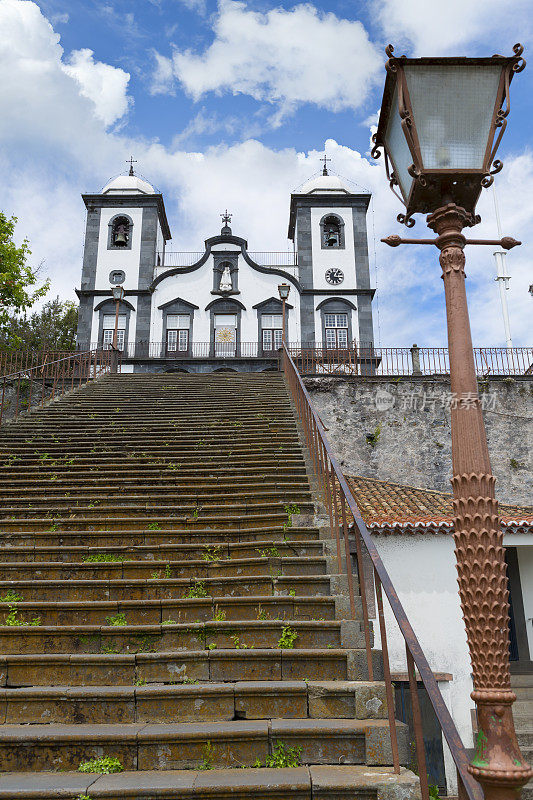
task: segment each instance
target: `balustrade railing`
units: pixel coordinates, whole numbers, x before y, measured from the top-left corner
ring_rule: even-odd
[[[292,251],[246,251],[248,256],[259,265],[263,266],[283,268],[297,267],[298,263],[297,258],[297,253]],[[205,255],[205,251],[157,251],[155,268],[189,267],[193,265]]]
[[[21,369],[4,374],[1,378],[0,413],[0,424],[8,418],[17,418],[22,411],[26,411],[36,405],[41,405],[109,371],[112,365],[112,352],[108,350],[90,350],[92,351],[63,354],[47,354],[39,359],[39,354],[26,354],[25,362]]]
[[[359,510],[353,495],[328,442],[323,425],[313,406],[289,349],[284,346],[282,355],[284,373],[302,425],[317,481],[326,507],[332,537],[336,543],[337,566],[340,573],[346,572],[352,618],[356,619],[356,592],[360,599],[363,616],[367,670],[369,680],[374,680],[374,670],[367,591],[370,583],[365,572],[364,549],[370,559],[375,589],[377,614],[379,623],[383,672],[385,683],[390,731],[393,766],[396,773],[400,773],[400,764],[393,696],[393,687],[388,653],[387,632],[383,602],[384,592],[405,643],[407,670],[412,708],[417,767],[423,800],[429,800],[429,790],[421,711],[418,693],[416,667],[456,766],[460,800],[483,800],[482,788],[468,772],[468,755],[438,686],[435,678]],[[358,582],[354,580],[353,554],[356,560]]]

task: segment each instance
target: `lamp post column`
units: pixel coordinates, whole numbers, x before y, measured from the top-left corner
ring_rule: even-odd
[[[463,228],[473,224],[472,215],[451,202],[428,216],[427,225],[436,232],[445,291],[452,400],[451,416],[454,526],[454,535],[460,597],[472,665],[474,690],[471,696],[477,707],[478,732],[475,755],[469,767],[471,774],[482,784],[486,800],[516,800],[518,790],[533,774],[522,757],[517,742],[511,708],[516,698],[510,686],[509,654],[508,591],[502,532],[480,402],[478,393],[465,286],[465,265]]]
[[[286,299],[287,298],[283,297],[282,302],[282,342],[284,345],[286,335],[285,331],[286,321]]]

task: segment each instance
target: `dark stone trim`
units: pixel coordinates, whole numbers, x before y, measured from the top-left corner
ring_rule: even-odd
[[[321,250],[345,250],[345,220],[337,213],[328,212],[321,219],[319,223],[320,229],[320,234]],[[339,231],[340,241],[338,246],[334,247],[327,247],[324,243],[324,221],[330,217],[335,217],[339,223]]]
[[[376,289],[344,289],[346,290],[338,289],[303,289],[301,293],[304,295],[325,295],[338,296],[342,295],[359,296],[369,296],[373,299]]]
[[[171,239],[171,234],[167,218],[162,194],[155,194],[116,194],[112,195],[92,194],[82,194],[82,198],[88,210],[113,207],[119,209],[122,207],[157,207],[158,216],[164,239],[167,240]]]
[[[226,244],[228,243],[235,244],[239,247],[241,251],[247,249],[248,245],[247,241],[245,239],[229,234],[221,234],[205,240],[205,248],[211,250],[214,245],[219,244]]]
[[[107,297],[112,297],[110,290],[91,290],[75,289],[74,291],[79,298],[84,297],[94,297],[98,296]],[[142,296],[144,295],[151,296],[152,292],[148,289],[143,290],[125,290],[125,295],[130,296]]]
[[[246,307],[238,300],[232,297],[225,299],[224,297],[220,297],[219,299],[213,300],[206,306],[204,310],[209,310],[223,304],[231,304],[235,305],[237,309],[242,310],[246,310]],[[232,313],[231,311],[227,313]]]
[[[358,207],[366,211],[370,202],[371,194],[332,194],[291,194],[288,238],[294,242],[297,209],[305,207],[328,207],[332,208],[337,207]]]
[[[252,306],[253,309],[261,309],[266,306],[272,304],[278,304],[279,308],[282,308],[282,302],[279,298],[271,297]],[[293,306],[286,301],[285,305],[287,309],[293,309]],[[274,313],[272,312],[264,312],[267,313]]]
[[[211,293],[219,293],[222,295],[239,293],[238,282],[238,258],[241,252],[230,252],[226,251],[220,252],[216,251],[212,251],[214,261],[213,268],[213,289]],[[233,288],[227,292],[220,291],[220,283],[226,263],[230,268],[230,272]]]
[[[107,303],[112,303],[115,310],[116,306],[116,301],[112,297],[108,297],[108,299],[103,300],[94,307],[93,311],[98,311],[102,309]],[[125,299],[120,300],[120,306],[124,305],[128,309],[135,311],[135,307]]]
[[[132,249],[132,243],[134,223],[131,217],[127,214],[123,212],[118,212],[109,220],[108,225],[107,250],[118,251],[127,251]],[[112,236],[113,226],[117,218],[121,217],[127,219],[129,223],[129,236],[128,243],[124,246],[112,245]]]
[[[320,310],[327,305],[336,304],[342,304],[354,310],[357,310],[357,306],[349,300],[341,297],[337,297],[333,298],[326,298],[319,303],[316,307],[316,310]]]
[[[157,307],[160,311],[172,305],[177,304],[181,304],[193,310],[198,310],[199,306],[193,304],[179,297],[176,298],[165,303]]]
[[[99,311],[98,335],[97,340],[99,346],[103,346],[103,317],[108,314],[112,315],[116,314],[116,301],[112,300],[105,301],[102,301],[93,311]],[[125,350],[126,350],[129,340],[130,315],[132,310],[136,310],[126,301],[122,300],[119,306],[119,315],[123,314],[126,315],[126,323],[124,343]],[[109,305],[108,309],[103,307]]]

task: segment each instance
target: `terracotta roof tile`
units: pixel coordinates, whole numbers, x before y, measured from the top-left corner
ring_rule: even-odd
[[[414,532],[430,531],[438,528],[451,530],[453,524],[452,509],[453,494],[357,476],[346,475],[347,479],[366,524],[374,529],[381,528],[385,532],[399,531]],[[515,526],[523,530],[533,526],[533,507],[498,504],[503,524]]]

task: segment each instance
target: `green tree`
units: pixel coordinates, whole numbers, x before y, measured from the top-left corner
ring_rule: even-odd
[[[78,312],[77,305],[71,301],[62,301],[57,297],[44,304],[41,310],[28,316],[10,315],[9,322],[0,332],[0,349],[45,350],[52,350],[71,351],[75,349]]]
[[[37,300],[45,296],[49,288],[49,281],[45,282],[42,286],[35,288],[38,279],[37,270],[32,269],[27,263],[28,257],[31,253],[28,240],[24,239],[20,247],[16,246],[13,236],[17,220],[14,216],[9,219],[0,210],[0,331],[5,335],[4,328],[9,325],[13,315],[26,312],[33,304]]]

